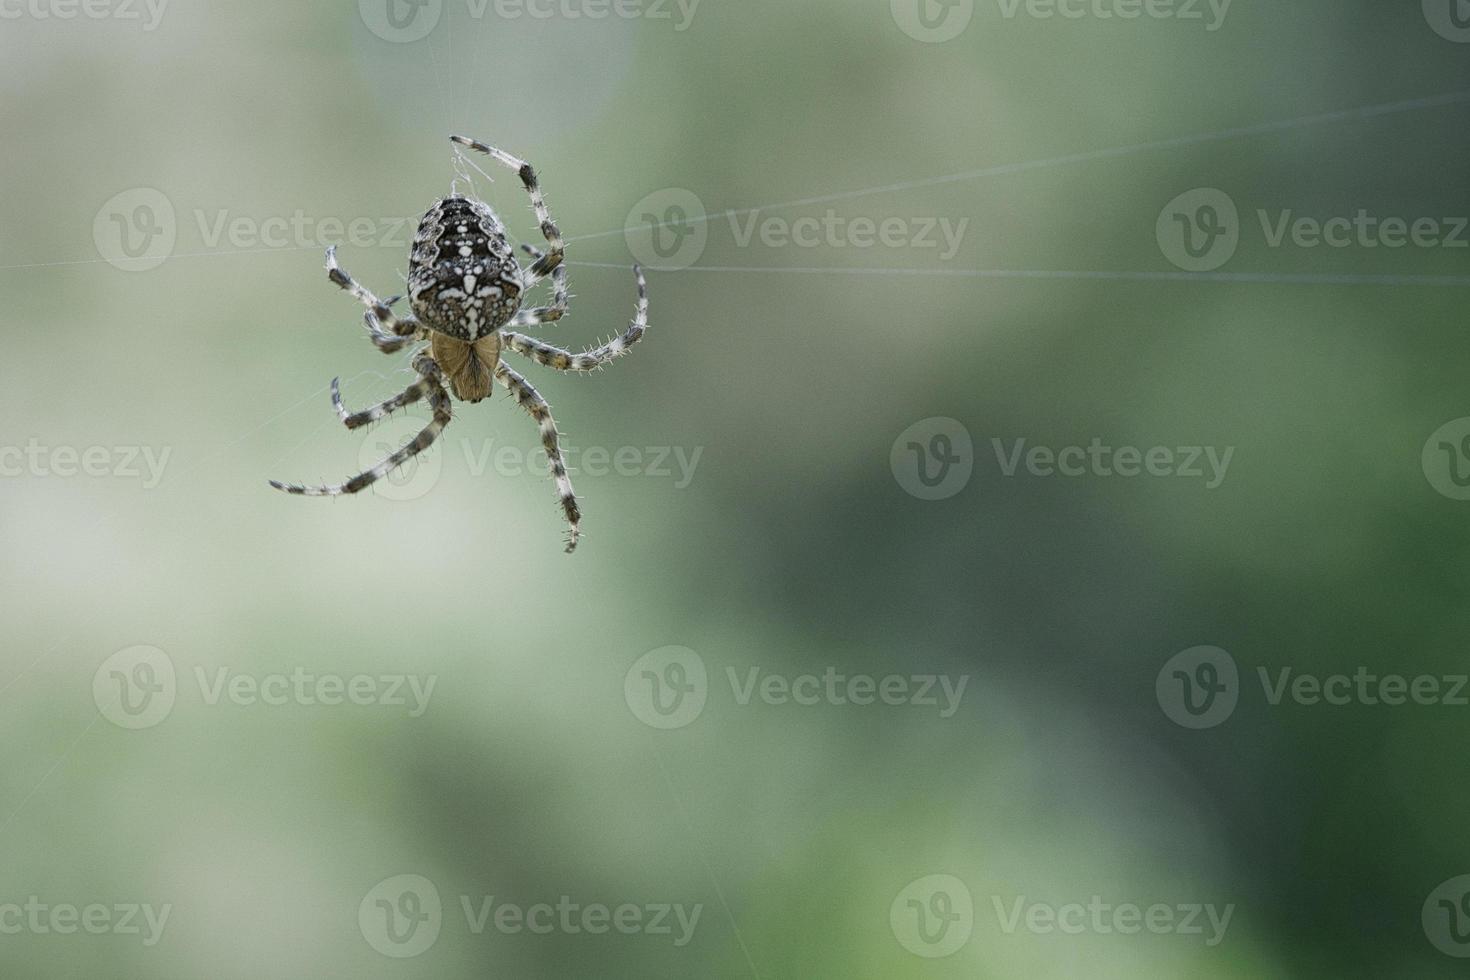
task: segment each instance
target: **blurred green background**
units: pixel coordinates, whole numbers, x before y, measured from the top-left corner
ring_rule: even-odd
[[[1469,948],[1467,708],[1448,695],[1465,666],[1467,505],[1458,482],[1467,393],[1465,178],[1469,12],[1461,1],[1067,5],[925,0],[620,0],[265,3],[6,0],[0,4],[0,286],[6,322],[0,455],[0,588],[8,613],[0,677],[0,973],[7,977],[1210,978],[1462,976]],[[633,307],[632,259],[650,263],[651,330],[628,358],[587,379],[525,365],[576,448],[587,537],[569,558],[533,424],[507,397],[462,408],[436,449],[376,492],[329,502],[276,495],[265,480],[337,481],[409,436],[401,417],[367,436],[340,428],[326,394],[333,375],[357,408],[408,384],[407,354],[383,357],[364,339],[360,308],[322,273],[322,245],[380,296],[400,291],[415,219],[451,186],[450,132],[463,132],[533,161],[569,245],[573,314],[533,333],[578,348],[621,330]],[[1015,446],[1083,447],[1230,449],[1222,480],[1004,467]],[[1270,696],[1282,673],[1446,678],[1429,704]],[[1359,214],[1427,224],[1416,242],[1271,240],[1280,222]],[[516,180],[481,159],[475,187],[528,242],[536,228]],[[1189,684],[1216,681],[1206,718]]]

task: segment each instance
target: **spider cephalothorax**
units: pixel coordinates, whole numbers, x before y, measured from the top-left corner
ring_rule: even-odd
[[[532,166],[502,151],[456,135],[451,141],[487,154],[519,174],[549,247],[546,252],[522,246],[536,260],[523,270],[517,263],[502,224],[488,204],[455,194],[440,200],[424,215],[414,242],[407,280],[412,315],[401,319],[390,310],[397,298],[381,301],[337,266],[334,247],[326,252],[330,279],[366,306],[365,320],[374,344],[387,354],[427,340],[411,361],[419,380],[397,396],[364,411],[349,414],[342,402],[336,378],[332,383],[332,402],[349,430],[380,420],[396,409],[427,398],[434,417],[417,437],[370,469],[339,485],[311,487],[270,482],[290,494],[333,496],[361,491],[435,442],[451,417],[445,382],[459,400],[475,403],[486,398],[498,379],[537,422],[569,526],[568,552],[576,548],[581,514],[560,451],[558,434],[547,403],[527,380],[499,360],[506,347],[561,371],[589,371],[608,363],[639,340],[647,325],[647,296],[641,269],[633,266],[639,289],[636,315],[624,332],[604,345],[574,354],[505,328],[552,323],[565,315],[569,302],[561,236],[548,211]],[[552,306],[520,310],[524,293],[549,275],[554,287]]]

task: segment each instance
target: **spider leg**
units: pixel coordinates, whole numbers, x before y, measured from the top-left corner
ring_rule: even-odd
[[[541,325],[557,321],[566,313],[569,305],[568,280],[568,272],[566,264],[560,264],[552,271],[552,279],[554,290],[552,306],[528,309],[518,312],[507,325],[515,328]],[[530,244],[522,244],[521,248],[537,260],[544,258],[544,253]]]
[[[426,335],[412,318],[397,321],[399,326],[410,325],[414,328],[414,332],[406,336],[398,336],[385,332],[370,310],[364,317],[365,323],[369,332],[369,339],[380,352],[387,354],[393,354],[424,339]]]
[[[339,379],[334,378],[331,385],[331,398],[339,418],[349,430],[358,428],[386,417],[394,410],[413,404],[430,394],[433,388],[438,382],[429,378],[423,378],[411,385],[403,392],[365,410],[355,413],[349,413],[343,403],[339,388]]]
[[[515,399],[538,423],[543,443],[569,528],[567,553],[574,551],[579,540],[580,509],[559,446],[559,435],[548,404],[535,388],[522,376],[502,362],[497,366],[496,377],[508,388]]]
[[[556,370],[579,372],[596,370],[624,353],[641,338],[647,327],[648,300],[645,280],[640,267],[635,265],[634,270],[637,281],[638,295],[635,316],[623,334],[598,347],[574,353],[549,345],[537,339],[505,330],[501,331],[503,345]]]
[[[564,245],[559,231],[550,214],[531,165],[501,150],[461,136],[451,136],[451,141],[489,155],[504,166],[517,172],[529,196],[543,235],[550,246],[549,251],[523,272],[527,288],[544,278],[563,262]]]
[[[433,411],[433,418],[415,438],[371,468],[338,485],[310,486],[287,484],[272,480],[269,485],[290,494],[312,496],[334,496],[357,493],[374,483],[432,445],[451,419],[450,399],[442,384],[442,375],[436,363],[424,352],[414,360],[414,368],[430,386],[426,393]]]
[[[393,353],[414,342],[423,338],[424,330],[413,316],[401,319],[392,312],[391,306],[402,297],[393,297],[386,301],[379,300],[373,293],[353,280],[347,272],[339,267],[336,258],[336,246],[330,246],[326,252],[326,268],[331,281],[360,301],[366,309],[365,320],[372,341],[383,353]]]
[[[400,335],[387,331],[372,309],[364,312],[364,323],[369,333],[369,339],[382,353],[392,354],[428,338],[428,333],[413,316],[398,319],[395,324],[395,329],[408,331]],[[391,308],[402,296],[388,298],[384,303]]]

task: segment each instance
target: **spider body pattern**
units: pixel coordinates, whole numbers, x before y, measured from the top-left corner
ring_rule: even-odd
[[[511,329],[554,323],[568,312],[569,298],[562,237],[549,212],[532,166],[505,152],[456,135],[452,142],[486,154],[517,173],[529,197],[548,249],[522,246],[534,261],[524,268],[518,263],[498,215],[483,202],[453,194],[436,202],[421,219],[412,249],[407,284],[411,315],[399,318],[391,309],[403,296],[381,300],[338,266],[334,247],[327,250],[326,267],[330,280],[362,303],[370,341],[387,355],[420,344],[410,363],[418,379],[398,395],[360,412],[348,412],[341,398],[338,379],[332,379],[331,397],[339,418],[351,430],[385,418],[395,410],[427,399],[433,417],[417,436],[372,467],[338,485],[308,486],[270,481],[271,486],[294,495],[337,496],[360,492],[431,446],[452,419],[450,392],[461,402],[479,403],[500,383],[536,421],[568,526],[567,552],[574,551],[579,539],[581,513],[559,445],[559,434],[549,406],[532,384],[500,359],[506,349],[563,372],[584,372],[598,369],[627,351],[647,328],[647,290],[641,268],[633,266],[637,287],[635,314],[625,331],[605,344],[579,352],[566,351]],[[522,299],[545,278],[554,286],[551,306],[521,309]]]

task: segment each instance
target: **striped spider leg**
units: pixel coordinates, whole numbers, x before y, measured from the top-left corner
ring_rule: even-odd
[[[646,283],[641,267],[635,264],[633,268],[637,285],[637,300],[634,317],[624,332],[601,345],[578,352],[570,352],[550,345],[538,339],[507,330],[501,330],[504,346],[555,370],[574,372],[585,372],[600,369],[618,357],[626,354],[631,347],[641,339],[647,327],[648,305]]]
[[[559,447],[559,434],[548,404],[535,388],[521,375],[502,362],[496,369],[496,377],[537,423],[552,474],[557,486],[560,502],[569,526],[567,548],[568,554],[576,548],[580,534],[580,508]]]
[[[390,354],[426,337],[426,332],[413,315],[403,319],[397,318],[390,308],[403,297],[395,296],[385,301],[379,299],[369,290],[359,284],[337,264],[335,244],[326,250],[326,268],[331,281],[358,299],[366,309],[364,320],[372,341],[379,350]]]
[[[518,312],[506,326],[513,327],[526,327],[547,324],[560,320],[568,310],[570,299],[567,267],[564,263],[559,265],[553,270],[552,279],[554,292],[552,305],[548,307],[538,307]],[[522,244],[521,248],[535,260],[543,259],[545,253],[529,244]]]
[[[355,414],[348,414],[341,401],[336,378],[332,385],[332,398],[340,419],[350,430],[385,417],[395,408],[405,406],[427,397],[432,410],[432,419],[416,437],[369,469],[338,485],[308,486],[269,481],[271,486],[291,494],[307,496],[335,496],[358,493],[430,447],[436,440],[451,420],[450,400],[442,382],[442,371],[426,352],[421,352],[414,358],[413,367],[421,379],[399,395],[381,404]]]
[[[564,256],[564,244],[558,228],[552,219],[539,186],[535,172],[531,165],[508,153],[462,136],[451,136],[451,141],[488,155],[506,167],[517,172],[529,196],[543,236],[551,249],[531,266],[523,271],[523,283],[526,289],[544,278],[562,263]]]

